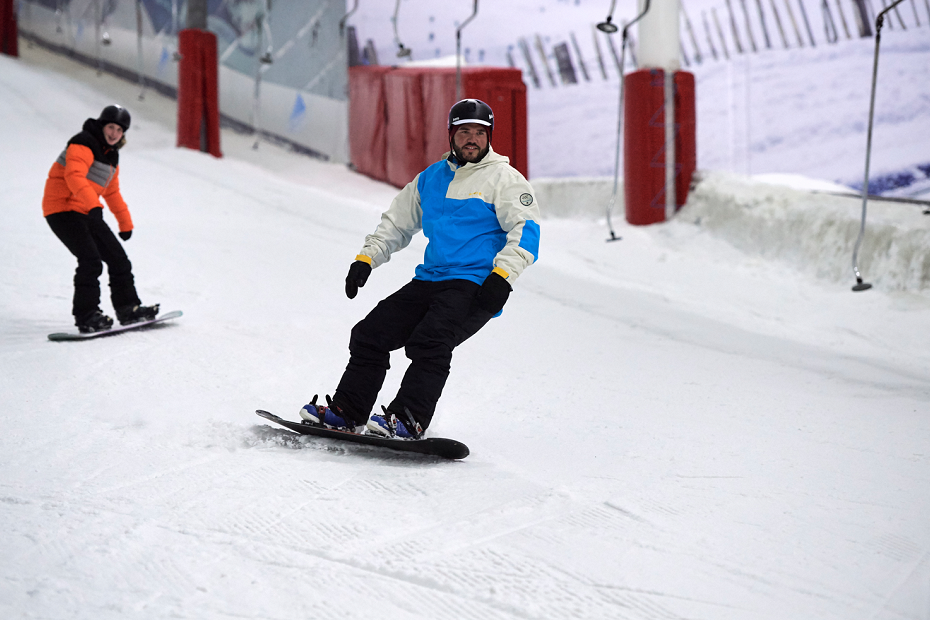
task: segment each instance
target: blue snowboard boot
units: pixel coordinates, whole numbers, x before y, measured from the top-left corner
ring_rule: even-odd
[[[317,398],[316,394],[310,403],[306,405],[300,410],[299,415],[305,420],[313,424],[323,426],[326,428],[351,432],[356,432],[356,426],[352,420],[337,406],[333,404],[329,396],[326,397],[329,406],[325,406],[316,404]]]
[[[406,423],[394,414],[382,406],[383,414],[372,414],[369,419],[366,426],[369,433],[388,438],[411,439],[418,439],[422,438],[424,432],[419,423],[416,422],[408,412]]]

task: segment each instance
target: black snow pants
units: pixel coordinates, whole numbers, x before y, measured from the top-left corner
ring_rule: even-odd
[[[103,263],[107,264],[113,309],[141,304],[135,288],[131,264],[119,240],[103,219],[102,208],[95,208],[87,215],[72,211],[61,212],[45,216],[51,229],[78,261],[74,279],[74,290],[72,314],[79,319],[99,308],[100,298],[99,278],[102,273]]]
[[[477,306],[476,297],[479,285],[467,280],[452,280],[436,282],[414,280],[383,300],[361,321],[352,330],[349,346],[350,359],[333,398],[334,402],[359,424],[364,424],[373,408],[389,367],[390,352],[403,347],[410,362],[397,395],[387,408],[400,413],[405,406],[424,429],[428,427],[450,371],[453,349],[474,334],[492,318],[492,314]]]

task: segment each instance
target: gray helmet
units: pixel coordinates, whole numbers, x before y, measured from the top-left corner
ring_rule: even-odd
[[[97,120],[102,127],[110,123],[114,123],[122,127],[124,132],[129,129],[131,121],[130,113],[126,109],[121,106],[113,104],[104,108]]]

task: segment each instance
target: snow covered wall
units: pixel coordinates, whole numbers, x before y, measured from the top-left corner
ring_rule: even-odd
[[[689,197],[688,204],[677,216],[713,232],[745,253],[788,263],[792,268],[829,281],[852,281],[852,253],[860,228],[862,199],[856,195],[838,196],[771,184],[726,172],[704,173]],[[859,256],[859,268],[869,281],[888,290],[924,290],[930,288],[930,217],[924,214],[925,207],[917,204],[871,200],[867,207],[867,226]]]
[[[322,0],[271,3],[267,13],[261,0],[242,0],[232,3],[209,0],[208,29],[217,35],[220,66],[220,110],[225,118],[286,141],[316,155],[337,162],[347,162],[347,42],[338,24],[345,14],[345,3]],[[142,74],[145,83],[176,92],[178,77],[177,52],[177,32],[185,27],[186,3],[182,0],[167,2],[155,0],[116,0],[21,0],[19,8],[19,32],[55,49],[132,78]],[[138,52],[138,31],[142,32],[141,59]]]
[[[802,177],[783,175],[760,175],[754,177],[723,171],[701,171],[694,179],[688,201],[675,217],[710,232],[747,254],[783,263],[788,267],[831,282],[841,283],[852,280],[851,259],[861,220],[861,197],[841,186]],[[866,232],[859,257],[860,268],[870,282],[890,290],[930,290],[930,216],[923,213],[929,208],[922,204],[871,199],[868,204]],[[612,194],[612,182],[602,178],[562,178],[533,180],[545,219],[576,219],[603,220]],[[614,223],[623,219],[624,194],[622,181],[611,214]]]

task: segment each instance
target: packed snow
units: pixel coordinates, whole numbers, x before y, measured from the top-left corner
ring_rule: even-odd
[[[0,121],[6,129],[3,154],[5,223],[0,233],[0,389],[6,406],[0,423],[0,618],[303,618],[478,619],[629,618],[928,620],[930,613],[930,306],[927,251],[930,220],[916,204],[878,203],[862,250],[869,292],[853,293],[850,260],[860,202],[705,168],[688,204],[671,223],[637,228],[612,219],[621,241],[609,242],[603,216],[544,217],[539,263],[522,274],[502,315],[456,351],[453,370],[430,433],[464,441],[472,451],[465,461],[446,462],[296,436],[253,415],[259,407],[292,419],[313,394],[333,391],[346,361],[349,330],[377,301],[409,280],[424,248],[422,237],[377,271],[354,301],[343,296],[344,272],[397,190],[328,164],[224,131],[222,159],[174,147],[174,102],[106,76],[24,44],[21,59],[0,57]],[[143,301],[185,314],[164,327],[78,343],[48,343],[46,334],[69,327],[73,259],[42,221],[40,199],[48,167],[84,120],[115,100],[129,106],[134,118],[121,159],[121,184],[137,228],[127,246]],[[399,351],[380,401],[392,397],[406,362]]]

